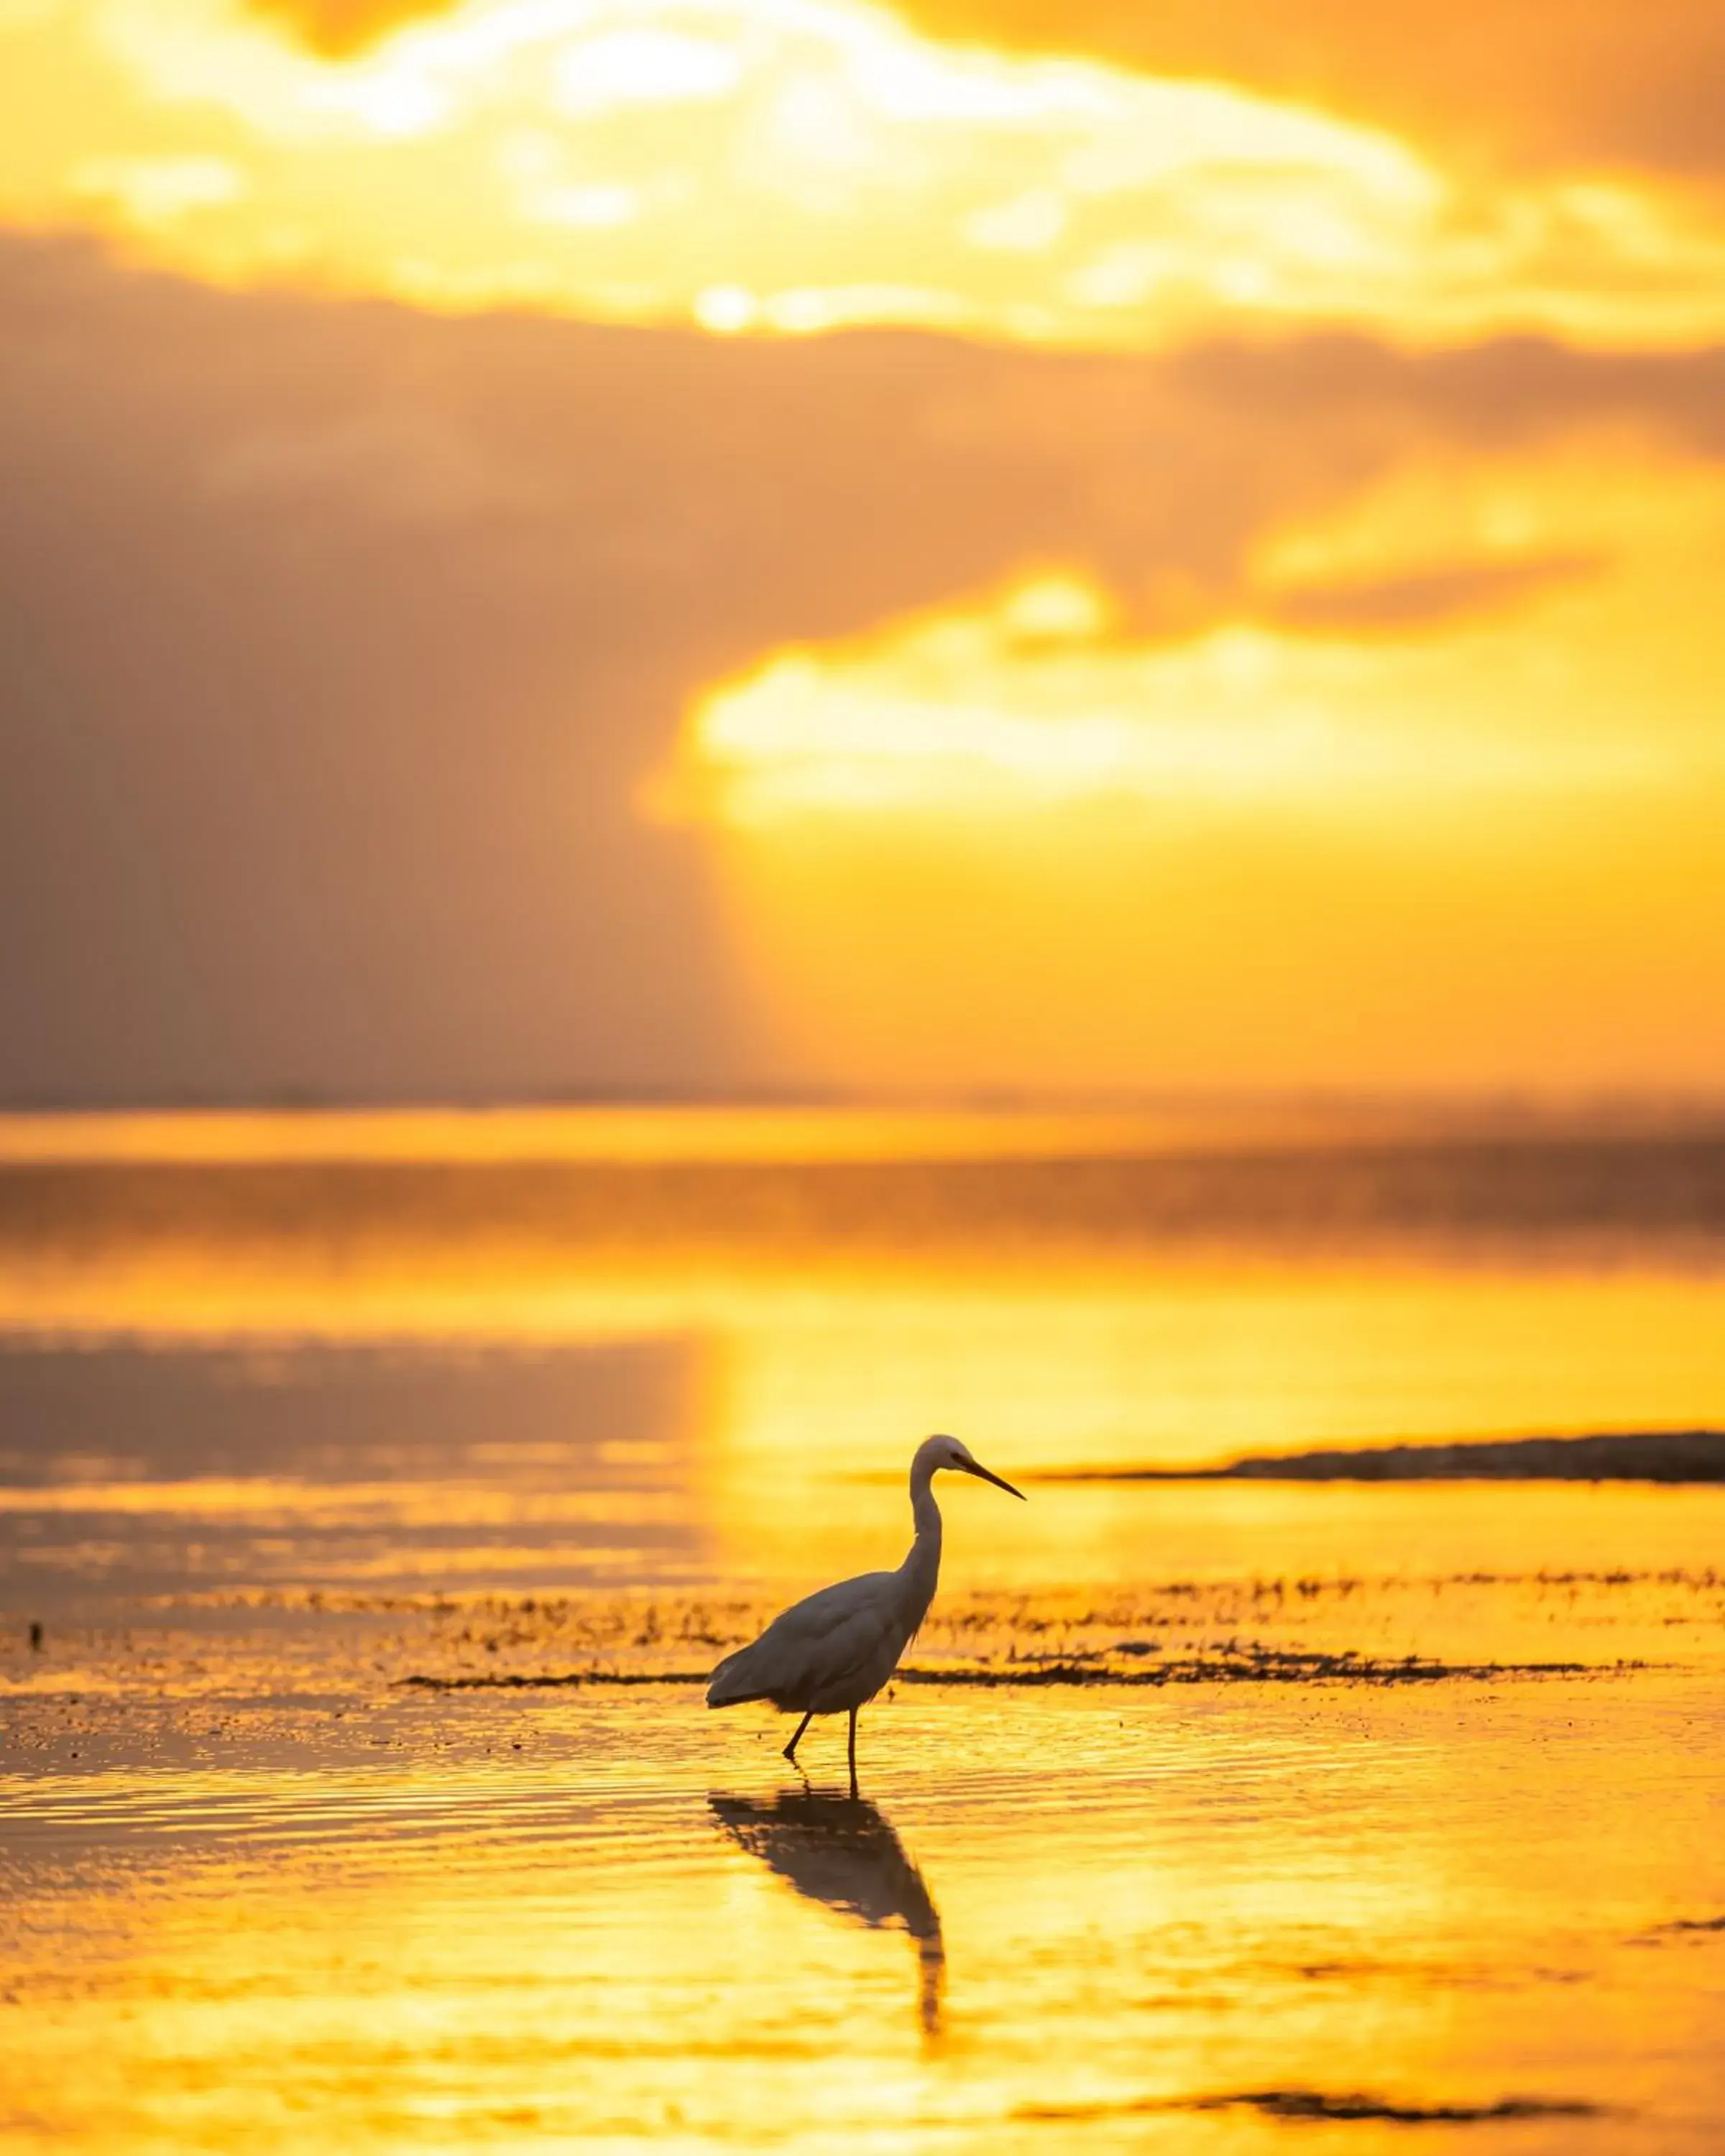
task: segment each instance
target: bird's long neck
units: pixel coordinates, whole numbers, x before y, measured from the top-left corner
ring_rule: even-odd
[[[922,1598],[917,1619],[932,1599],[937,1582],[942,1547],[942,1522],[932,1488],[933,1470],[918,1460],[912,1467],[910,1490],[916,1539],[901,1568],[901,1573],[915,1584]]]

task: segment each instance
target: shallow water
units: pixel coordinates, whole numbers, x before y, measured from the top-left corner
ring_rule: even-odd
[[[801,1783],[741,1720],[716,1724],[680,1692],[391,1703],[359,1715],[363,1733],[285,1763],[268,1708],[231,1709],[208,1763],[55,1770],[4,1786],[8,2142],[125,2148],[531,2147],[653,2139],[670,2147],[1256,2148],[1276,2145],[1303,2108],[1353,2109],[1350,2146],[1396,2143],[1399,2113],[1434,2114],[1430,2138],[1542,2148],[1712,2149],[1725,2107],[1725,1887],[1717,1687],[1665,1678],[1436,1690],[904,1694],[871,1717],[865,1802]]]
[[[1070,1484],[1039,1473],[1378,1440],[1692,1425],[1725,1421],[1725,1220],[1715,1142],[1373,1144],[1090,1124],[633,1117],[598,1123],[208,1119],[0,1128],[0,2142],[109,2150],[500,2148],[1258,2150],[1287,2143],[1667,2151],[1717,2148],[1725,2115],[1725,1491],[1630,1486]],[[901,1553],[909,1445],[927,1427],[952,1427],[1032,1495],[1022,1508],[970,1483],[949,1491],[943,1593],[902,1681],[863,1717],[862,1800],[842,1795],[842,1727],[804,1740],[813,1789],[776,1756],[786,1731],[760,1709],[706,1714],[694,1679],[790,1594]]]

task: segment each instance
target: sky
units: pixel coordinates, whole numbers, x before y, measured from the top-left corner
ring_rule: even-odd
[[[1725,69],[1725,19],[1712,0],[1189,3],[1189,0],[0,0],[0,1102],[475,1098],[578,1093],[1711,1092],[1725,1077],[1725,138],[1708,92]]]

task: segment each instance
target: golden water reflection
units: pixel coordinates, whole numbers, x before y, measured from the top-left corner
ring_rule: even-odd
[[[1522,2106],[1517,2146],[1681,2155],[1709,2148],[1725,2093],[1716,2028],[1725,1992],[1725,1866],[1710,1825],[1721,1728],[1716,1693],[1665,1681],[1320,1696],[1219,1690],[1145,1698],[922,1696],[883,1713],[870,1773],[889,1809],[776,1789],[778,1762],[687,1698],[435,1703],[396,1723],[388,1750],[294,1773],[270,1765],[268,1715],[234,1735],[228,1766],[3,1779],[8,2147],[155,2151],[634,2144],[1044,2151],[1073,2146],[1255,2151],[1281,2147],[1288,2104],[1357,2105],[1351,2147],[1399,2148],[1408,2116],[1441,2121]],[[884,1924],[916,1943],[916,2011],[904,1958],[875,1933]],[[708,1799],[716,1746],[728,1794]]]
[[[1192,1465],[1328,1444],[1716,1426],[1725,1414],[1725,1260],[1720,1147],[1701,1124],[1582,1132],[1559,1121],[1492,1136],[1453,1117],[1416,1139],[1407,1124],[1291,1109],[1280,1122],[1224,1110],[1181,1118],[706,1110],[16,1119],[0,1135],[0,1605],[18,1609],[59,1579],[141,1589],[688,1582],[804,1584],[898,1556],[906,1532],[902,1476],[916,1440],[943,1427],[1040,1491],[1023,1511],[952,1498],[954,1571],[975,1587],[1348,1567],[1359,1549],[1406,1569],[1518,1568],[1566,1563],[1676,1548],[1692,1563],[1711,1532],[1653,1527],[1645,1494],[1547,1491],[1517,1506],[1381,1493],[1051,1491],[1037,1478],[1057,1471]]]
[[[940,1918],[927,1884],[885,1813],[866,1798],[807,1789],[782,1791],[771,1799],[714,1792],[708,1802],[725,1833],[803,1897],[874,1928],[902,1927],[916,1946],[918,2018],[928,2035],[939,2034],[946,1957]]]
[[[1394,1487],[1056,1481],[1048,1472],[1399,1438],[1719,1424],[1725,1394],[1725,1255],[1712,1141],[1316,1147],[1035,1157],[971,1139],[938,1161],[809,1127],[787,1160],[753,1127],[697,1159],[415,1158],[408,1131],[389,1158],[219,1159],[169,1130],[150,1159],[87,1158],[65,1132],[0,1177],[0,2143],[121,2156],[661,2145],[674,2149],[1271,2152],[1295,2123],[1343,2119],[1358,2151],[1502,2136],[1551,2156],[1702,2156],[1725,2115],[1725,1861],[1717,1830],[1725,1491],[1571,1486]],[[697,1678],[788,1595],[901,1556],[911,1444],[947,1426],[1029,1492],[1023,1507],[952,1489],[942,1590],[902,1681],[868,1709],[856,1801],[786,1786],[770,1715],[706,1713]],[[843,1756],[833,1724],[807,1740],[819,1772]]]
[[[916,1281],[871,1265],[756,1277],[682,1266],[674,1254],[656,1271],[484,1279],[496,1313],[470,1332],[419,1276],[381,1283],[358,1272],[315,1288],[331,1326],[314,1323],[299,1281],[228,1276],[177,1305],[222,1330],[158,1330],[108,1281],[91,1296],[121,1341],[21,1328],[0,1362],[0,1382],[42,1395],[28,1421],[16,1399],[0,1495],[0,1538],[32,1575],[75,1565],[87,1582],[148,1544],[161,1583],[450,1584],[706,1578],[806,1584],[899,1558],[909,1532],[903,1479],[913,1444],[932,1428],[955,1430],[1034,1494],[1024,1512],[948,1493],[953,1578],[989,1588],[1197,1571],[1346,1568],[1358,1533],[1375,1559],[1502,1568],[1565,1563],[1663,1545],[1660,1513],[1695,1515],[1696,1497],[1556,1488],[1524,1495],[1512,1529],[1500,1492],[1464,1509],[1454,1491],[1159,1489],[1039,1483],[1050,1471],[1191,1464],[1324,1444],[1717,1425],[1725,1399],[1725,1272],[1440,1266],[1410,1260],[1192,1262],[952,1271]]]

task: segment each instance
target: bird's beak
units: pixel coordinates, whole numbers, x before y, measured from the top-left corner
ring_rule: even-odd
[[[1024,1494],[1009,1482],[973,1460],[965,1471],[1025,1502]]]

